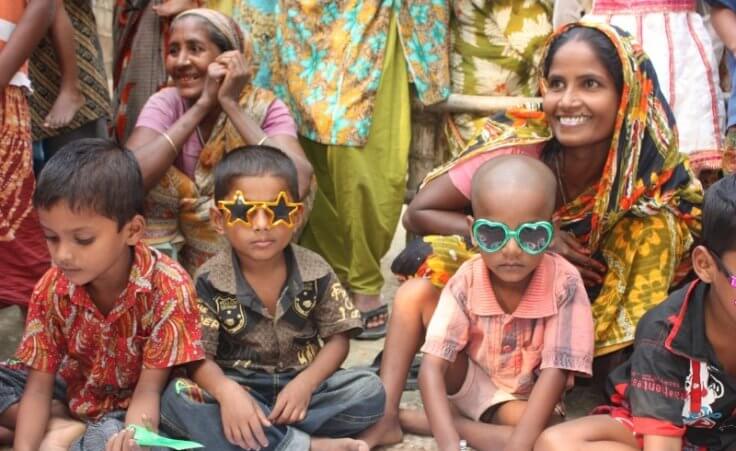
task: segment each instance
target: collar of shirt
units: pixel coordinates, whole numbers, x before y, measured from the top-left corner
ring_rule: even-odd
[[[237,256],[234,250],[219,252],[213,259],[205,264],[199,272],[207,274],[207,278],[212,287],[221,292],[234,295],[243,306],[262,315],[267,317],[271,316],[253,289],[242,274]],[[285,259],[287,267],[287,278],[281,293],[275,315],[278,320],[291,306],[293,301],[303,288],[304,284],[298,262],[294,252],[293,245],[289,245],[284,250]]]
[[[275,314],[275,319],[280,318],[287,310],[291,308],[293,301],[303,288],[303,281],[291,245],[284,248],[284,255],[287,268],[287,277],[282,289],[276,309]],[[232,253],[232,261],[233,275],[235,279],[236,289],[235,295],[239,302],[249,309],[259,312],[263,316],[267,317],[271,316],[256,293],[246,280],[240,268],[239,262],[234,251]]]
[[[675,295],[683,297],[679,312],[669,318],[672,327],[665,341],[665,347],[672,352],[687,358],[707,362],[715,362],[714,354],[705,334],[704,300],[708,289],[708,285],[697,280],[693,282],[686,288],[679,290]]]
[[[147,246],[142,242],[140,242],[133,247],[133,260],[127,286],[118,297],[120,301],[107,316],[107,321],[112,322],[137,301],[138,294],[149,293],[152,289],[151,277],[157,260],[157,252]],[[96,306],[88,292],[83,286],[78,286],[69,281],[59,269],[59,277],[56,286],[56,293],[61,296],[68,296],[72,303],[89,310],[93,311],[102,316],[102,314]]]
[[[557,313],[557,295],[554,289],[555,260],[551,255],[545,253],[539,265],[535,270],[518,306],[510,315],[511,317],[533,319],[547,317]],[[481,257],[479,255],[472,263],[472,279],[468,295],[470,311],[479,316],[491,316],[507,314],[500,306],[495,296],[491,283],[489,271]]]

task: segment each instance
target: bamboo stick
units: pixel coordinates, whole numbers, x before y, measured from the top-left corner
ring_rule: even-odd
[[[539,104],[543,100],[539,97],[519,97],[497,96],[481,96],[457,94],[451,94],[447,100],[430,106],[426,107],[427,111],[439,113],[462,113],[489,114],[515,107],[519,107],[530,104]]]

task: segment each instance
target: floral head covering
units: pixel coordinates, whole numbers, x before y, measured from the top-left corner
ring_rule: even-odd
[[[674,117],[659,87],[655,71],[648,57],[630,35],[610,25],[583,20],[561,28],[548,39],[541,60],[543,65],[552,42],[568,31],[577,27],[593,28],[604,34],[614,46],[621,61],[624,84],[608,155],[600,181],[585,192],[562,207],[554,215],[564,229],[572,231],[579,240],[591,250],[597,250],[603,236],[625,215],[650,216],[666,208],[685,221],[693,234],[699,233],[700,205],[702,201],[702,187],[691,171],[686,156],[678,152],[678,141]],[[547,142],[542,158],[549,158],[550,154],[561,150],[553,136],[544,113],[535,105],[528,108],[512,109],[502,114],[491,117],[463,151],[453,160],[429,174],[425,180],[425,184],[447,171],[455,165],[479,154],[513,146],[531,145]],[[546,82],[543,78],[544,71],[540,70],[542,93],[546,92]]]
[[[686,221],[692,232],[699,233],[700,205],[702,201],[702,187],[691,171],[687,157],[679,152],[678,140],[674,116],[660,88],[653,65],[639,44],[628,34],[610,25],[586,21],[563,27],[551,36],[543,52],[542,61],[546,60],[547,52],[554,40],[569,30],[578,27],[593,28],[604,34],[615,47],[622,65],[623,85],[617,116],[607,158],[600,181],[587,192],[561,208],[556,215],[563,225],[570,225],[576,236],[583,237],[591,249],[596,249],[602,238],[624,215],[647,216],[656,214],[663,209],[667,209]],[[540,81],[542,93],[546,92],[546,79]]]

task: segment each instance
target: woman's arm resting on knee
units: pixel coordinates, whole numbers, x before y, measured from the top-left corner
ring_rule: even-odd
[[[147,127],[136,127],[125,144],[134,154],[140,166],[144,182],[144,186],[147,191],[156,186],[168,170],[172,166],[184,144],[195,131],[198,125],[211,109],[197,102],[165,132],[177,148],[174,149],[168,139],[162,134],[157,131]]]
[[[448,450],[457,451],[459,444],[460,436],[455,428],[446,389],[445,376],[450,363],[446,360],[430,354],[424,354],[420,370],[419,379],[420,391],[432,432],[441,450]]]
[[[25,389],[21,399],[16,423],[14,444],[13,449],[17,451],[34,451],[38,450],[46,431],[50,415],[55,375],[53,374],[30,369]]]
[[[422,188],[408,206],[402,220],[404,226],[408,231],[423,235],[435,234],[440,235],[451,235],[456,234],[465,235],[469,234],[465,210],[470,206],[470,200],[463,195],[452,183],[449,174],[445,173]]]
[[[505,449],[512,451],[532,450],[534,444],[537,439],[548,423],[556,405],[561,400],[568,374],[563,370],[555,368],[548,368],[543,370],[533,388],[525,410],[514,430]]]

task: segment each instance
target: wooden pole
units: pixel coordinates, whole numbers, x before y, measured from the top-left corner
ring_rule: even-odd
[[[457,94],[451,94],[447,100],[424,108],[428,111],[440,113],[456,113],[489,114],[494,113],[512,108],[519,107],[537,105],[541,104],[542,99],[539,97],[517,97],[495,96],[480,96]]]

